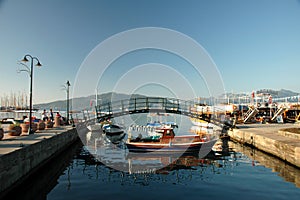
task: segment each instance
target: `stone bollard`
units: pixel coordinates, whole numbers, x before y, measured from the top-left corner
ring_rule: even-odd
[[[59,116],[55,116],[54,123],[54,127],[59,127],[60,125],[60,117]]]

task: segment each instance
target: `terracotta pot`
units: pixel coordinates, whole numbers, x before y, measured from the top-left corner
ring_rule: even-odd
[[[0,128],[0,139],[1,141],[4,136],[4,132],[3,128]]]
[[[22,132],[25,133],[27,133],[29,128],[29,123],[24,123],[20,124],[20,125],[22,129]]]
[[[36,123],[32,123],[32,131],[35,132],[38,130],[38,124]]]
[[[53,128],[53,122],[51,121],[47,121],[46,124],[46,128]]]
[[[22,129],[21,126],[18,126],[12,125],[8,127],[8,132],[9,130],[8,135],[13,136],[18,136],[22,133]]]
[[[27,125],[27,123],[23,124],[25,123],[21,124],[20,125],[22,129],[22,133],[28,133],[29,126],[29,122]],[[37,124],[36,123],[32,123],[32,131],[35,132],[37,131]]]
[[[44,121],[40,121],[37,125],[37,129],[40,130],[44,130],[46,126],[45,122]]]

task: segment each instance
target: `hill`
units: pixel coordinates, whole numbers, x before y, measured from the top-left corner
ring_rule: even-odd
[[[287,97],[296,96],[300,94],[289,90],[283,89],[282,89],[278,91],[270,89],[262,89],[260,90],[259,90],[255,93],[267,93],[271,95],[272,95],[273,98],[280,98]]]
[[[70,110],[75,110],[79,111],[84,110],[93,110],[95,106],[95,103],[96,99],[95,95],[88,95],[90,96],[76,98],[70,99]],[[134,98],[139,97],[146,97],[143,95],[136,94],[132,95],[110,92],[109,93],[105,93],[100,95],[98,95],[98,103],[102,103],[114,101],[118,101],[124,99]],[[51,108],[55,110],[59,110],[63,111],[66,110],[66,100],[57,100],[59,101],[49,102],[50,103],[36,104],[35,103],[34,108],[39,108],[37,109],[42,110],[44,109],[49,110],[49,108]]]
[[[91,95],[89,96],[70,99],[70,110],[82,111],[83,110],[93,110],[95,105],[95,101],[96,99],[95,95]],[[145,97],[144,95],[136,94],[130,95],[121,93],[109,92],[110,93],[106,93],[98,95],[98,103],[102,103],[114,101],[118,101],[124,99],[134,98],[139,97]],[[258,93],[266,93],[271,94],[273,98],[281,98],[295,96],[299,95],[299,93],[284,89],[278,90],[278,91],[270,89],[261,89],[255,92]],[[44,109],[49,110],[49,108],[56,110],[66,111],[66,100],[59,100],[53,102],[34,105],[34,108],[38,108],[40,110]],[[237,96],[243,96],[246,94],[233,94],[229,93],[226,95],[231,96],[239,97]],[[203,98],[202,101],[209,101],[209,99]]]

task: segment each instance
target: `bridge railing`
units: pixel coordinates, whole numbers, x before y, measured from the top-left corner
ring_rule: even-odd
[[[104,103],[96,107],[97,116],[98,118],[107,115],[119,115],[122,113],[124,114],[140,112],[159,111],[180,112],[184,111],[185,112],[191,112],[191,109],[194,105],[194,103],[188,101],[170,98],[152,97],[147,97],[143,98],[134,98],[117,101],[106,103]]]
[[[140,113],[157,112],[174,113],[184,115],[195,118],[201,119],[206,121],[210,121],[212,120],[217,121],[216,117],[218,117],[211,113],[219,113],[223,111],[219,110],[215,110],[218,108],[212,107],[212,111],[208,112],[205,110],[199,111],[196,106],[196,102],[177,99],[173,98],[151,97],[145,97],[141,98],[136,98],[126,99],[118,101],[108,102],[110,103],[104,103],[96,107],[97,116],[98,120],[116,117],[129,114]]]

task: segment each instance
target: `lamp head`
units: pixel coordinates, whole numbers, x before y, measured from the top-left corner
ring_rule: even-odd
[[[38,61],[38,63],[34,66],[40,67],[43,65]]]
[[[22,62],[28,62],[28,60],[25,55],[24,58],[23,57]]]

